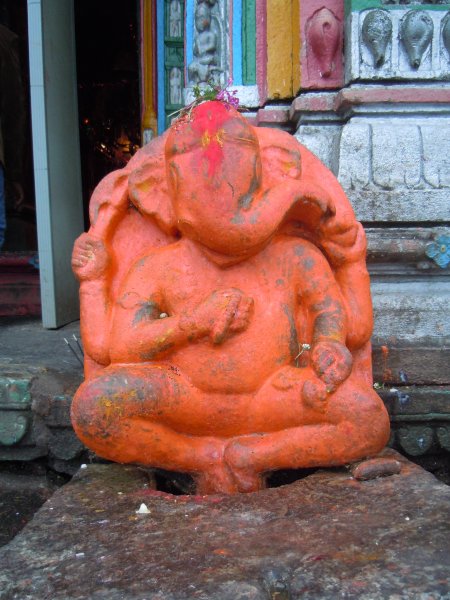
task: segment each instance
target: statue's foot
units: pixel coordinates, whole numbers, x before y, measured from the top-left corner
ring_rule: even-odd
[[[215,465],[211,468],[199,474],[195,477],[196,485],[196,493],[201,495],[216,494],[227,494],[246,493],[259,491],[265,487],[263,477],[250,468],[243,468],[229,463],[225,458],[224,462]]]
[[[261,490],[265,488],[265,481],[263,477],[253,471],[240,469],[233,469],[233,476],[237,486],[237,491],[241,493],[247,493],[256,492]]]
[[[216,465],[214,467],[195,476],[196,488],[196,493],[200,495],[219,494],[234,494],[239,491],[236,483],[228,467],[224,464]]]
[[[242,493],[248,493],[260,491],[265,488],[265,480],[261,474],[255,471],[246,455],[246,448],[241,445],[238,437],[229,443],[225,449],[224,459],[228,468],[231,473],[236,486],[236,491]]]

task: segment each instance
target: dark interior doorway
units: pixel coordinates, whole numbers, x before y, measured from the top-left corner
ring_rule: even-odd
[[[30,254],[31,259],[37,249],[36,216],[34,188],[30,106],[27,7],[27,0],[0,0],[0,24],[8,30],[3,29],[4,39],[2,43],[4,58],[9,64],[7,68],[3,65],[1,87],[0,93],[2,97],[0,118],[2,123],[5,188],[6,227],[3,245],[1,249],[0,264],[24,261],[25,257],[7,256],[13,253]],[[11,89],[14,97],[6,97],[11,95]]]
[[[36,208],[34,185],[31,122],[29,63],[28,50],[28,33],[27,0],[0,0],[0,163],[1,167],[0,180],[0,316],[38,316],[41,311],[37,245]]]
[[[98,183],[107,173],[124,166],[140,145],[139,41],[139,0],[75,0],[75,15],[77,58],[78,93],[80,128],[80,138],[85,224],[87,228],[87,210],[90,196]]]

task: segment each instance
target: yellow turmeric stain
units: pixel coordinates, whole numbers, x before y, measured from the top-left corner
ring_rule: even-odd
[[[207,147],[213,140],[221,146],[223,146],[223,144],[224,140],[223,140],[225,133],[224,129],[219,129],[213,136],[207,131],[204,132],[201,138],[201,143],[202,147]]]
[[[202,147],[206,147],[210,144],[211,140],[211,137],[208,131],[205,131],[202,136],[201,141]]]
[[[215,140],[222,148],[223,144],[223,140],[225,133],[223,129],[221,129],[217,131],[214,137]]]

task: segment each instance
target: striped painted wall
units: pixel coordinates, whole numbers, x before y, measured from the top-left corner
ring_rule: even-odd
[[[190,66],[198,62],[198,51],[197,37],[202,33],[196,26],[196,11],[213,14],[211,21],[201,27],[210,28],[219,62],[213,69],[221,74],[221,84],[231,78],[233,89],[237,89],[242,105],[255,109],[270,101],[282,101],[295,97],[301,89],[327,89],[341,87],[343,80],[343,27],[344,0],[214,0],[157,0],[141,0],[142,40],[142,64],[143,130],[161,133],[169,125],[171,114],[189,100],[193,84],[190,80]],[[226,23],[218,24],[218,15],[225,15]],[[182,19],[182,26],[174,29],[177,17]]]

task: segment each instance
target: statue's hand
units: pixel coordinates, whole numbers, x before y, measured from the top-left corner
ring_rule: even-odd
[[[335,218],[331,218],[322,226],[321,233],[323,240],[321,244],[327,254],[327,256],[334,267],[339,267],[347,263],[352,263],[365,258],[367,245],[366,237],[362,226],[359,222],[353,221],[350,223],[344,222],[340,222]]]
[[[325,383],[327,391],[331,392],[350,375],[352,367],[352,356],[348,349],[340,342],[330,340],[328,341],[320,341],[313,346],[311,353],[311,362],[314,369],[321,381]]]
[[[302,396],[304,402],[308,407],[320,412],[324,412],[327,406],[328,394],[328,387],[321,379],[315,378],[306,380],[303,387]]]
[[[242,291],[232,288],[227,290],[215,291],[204,301],[195,308],[191,315],[182,319],[181,324],[182,328],[190,330],[193,336],[197,338],[202,336],[209,335],[215,344],[219,344],[223,342],[227,334],[242,331],[246,329],[250,321],[253,305],[253,299],[247,296],[246,297]]]
[[[93,280],[99,279],[104,276],[109,264],[109,255],[104,244],[101,240],[94,238],[87,233],[83,233],[75,242],[72,257],[72,267],[75,274],[80,281]]]

